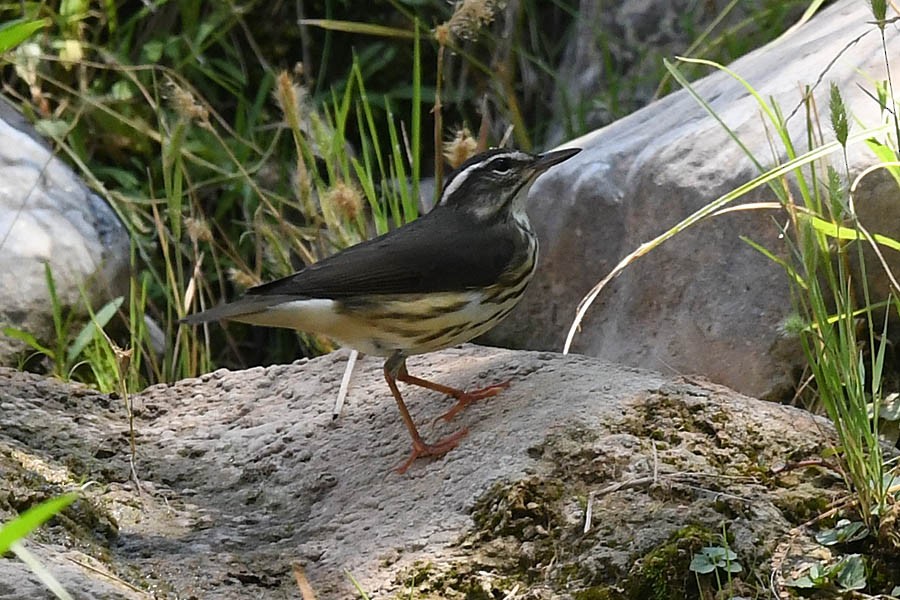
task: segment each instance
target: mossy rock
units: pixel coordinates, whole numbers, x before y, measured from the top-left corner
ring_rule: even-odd
[[[689,525],[673,533],[666,542],[653,549],[636,562],[624,584],[627,598],[634,600],[687,600],[700,597],[695,575],[689,568],[693,555],[705,546],[713,545],[719,534],[699,525]]]

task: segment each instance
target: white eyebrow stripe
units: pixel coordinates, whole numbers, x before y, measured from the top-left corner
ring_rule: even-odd
[[[459,188],[468,177],[471,171],[481,165],[483,163],[479,162],[468,167],[463,171],[457,174],[452,180],[448,186],[444,188],[440,202],[440,204],[444,204],[447,198],[451,197],[458,187]]]
[[[528,156],[522,152],[503,152],[490,157],[486,160],[477,162],[471,165],[461,172],[456,175],[442,193],[440,204],[444,204],[446,198],[451,197],[454,192],[464,183],[474,169],[480,169],[488,167],[494,161],[510,157],[515,158],[522,158]]]
[[[476,169],[485,163],[480,161],[468,166],[465,171],[456,175],[447,187],[444,188],[444,191],[441,195],[441,204],[443,204],[446,199],[452,196],[455,191],[462,185],[469,176],[473,169]]]

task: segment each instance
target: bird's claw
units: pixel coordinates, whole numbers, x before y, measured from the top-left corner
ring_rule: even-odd
[[[423,457],[437,457],[446,453],[458,445],[459,441],[468,434],[468,430],[464,428],[433,444],[425,443],[421,438],[413,440],[413,448],[409,458],[396,468],[396,472],[403,475],[416,459]]]
[[[457,403],[448,411],[434,419],[432,423],[432,428],[440,419],[449,422],[459,413],[472,403],[488,398],[492,397],[509,387],[510,381],[500,383],[471,391],[466,391],[456,397]]]

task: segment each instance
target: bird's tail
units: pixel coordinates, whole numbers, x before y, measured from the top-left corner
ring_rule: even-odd
[[[266,296],[258,297],[251,295],[247,295],[231,303],[222,304],[207,310],[186,316],[178,321],[183,324],[194,325],[221,320],[232,320],[253,322],[252,316],[264,312],[277,305],[298,298],[293,298],[281,296]]]

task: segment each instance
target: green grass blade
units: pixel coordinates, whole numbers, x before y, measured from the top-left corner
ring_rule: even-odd
[[[369,597],[361,585],[353,576],[349,571],[345,571],[346,576],[348,577],[355,588],[360,595],[360,600],[369,600]]]
[[[25,343],[31,348],[53,360],[54,358],[54,351],[51,349],[41,344],[34,335],[26,331],[11,327],[6,327],[2,329],[3,334],[7,336]]]
[[[811,224],[817,231],[831,238],[843,240],[856,240],[865,239],[865,237],[858,229],[840,225],[814,216],[807,216]],[[872,238],[879,244],[893,250],[900,251],[900,241],[881,234],[872,234]]]
[[[80,496],[76,493],[69,493],[45,501],[29,509],[18,517],[7,523],[0,530],[0,556],[8,551],[13,543],[25,537],[48,520],[64,509]]]
[[[361,22],[357,22],[328,19],[301,19],[298,24],[318,27],[329,30],[366,35],[371,35],[381,37],[386,37],[410,39],[416,35],[415,32],[409,30]]]
[[[798,20],[777,39],[780,39],[791,34],[809,21],[818,11],[824,3],[825,0],[812,0],[804,12]]]
[[[72,363],[81,355],[85,348],[98,334],[98,332],[104,328],[120,308],[124,301],[124,297],[121,296],[105,304],[85,325],[76,337],[74,341],[69,347],[67,351],[67,362]]]
[[[712,118],[716,120],[729,136],[742,150],[751,159],[758,170],[763,171],[764,169],[762,165],[753,155],[743,142],[737,135],[722,119],[713,109],[707,101],[696,91],[688,80],[680,71],[675,64],[664,58],[663,64],[672,76],[694,99]],[[679,60],[712,66],[719,68],[724,68],[719,65],[711,61],[704,61],[697,59],[690,59],[678,57]],[[759,95],[753,90],[752,92],[759,103],[764,107],[765,104]],[[742,79],[738,79],[746,87],[752,90],[747,82]],[[775,117],[769,113],[770,118]]]
[[[797,285],[804,289],[807,289],[807,285],[796,269],[785,260],[779,257],[758,243],[745,236],[740,236],[740,239],[767,258],[784,269],[786,273],[794,282]]]
[[[51,267],[49,262],[45,262],[44,265],[46,283],[50,300],[55,333],[57,337],[57,344],[64,343],[64,340],[58,339],[64,336],[64,325],[62,313],[62,307],[59,300]],[[61,356],[56,357],[61,359]]]
[[[416,20],[413,59],[413,90],[411,122],[411,146],[412,196],[411,200],[415,205],[417,210],[420,194],[419,186],[421,157],[421,105],[422,101],[421,60],[421,53],[418,20]],[[435,148],[435,153],[441,153],[441,148]]]
[[[866,140],[867,147],[875,154],[878,159],[891,175],[894,179],[896,183],[900,186],[900,167],[897,163],[898,157],[897,152],[888,146],[874,139]]]
[[[755,189],[787,174],[806,164],[820,159],[834,152],[842,150],[842,146],[835,141],[814,149],[800,156],[764,173],[704,206],[653,239],[644,243],[621,260],[607,276],[592,288],[579,304],[576,316],[570,326],[563,348],[563,354],[568,353],[587,311],[599,294],[611,280],[618,276],[630,263],[646,254],[666,241],[717,212],[725,206]],[[848,145],[860,142],[887,129],[889,125],[880,125],[873,128],[853,133],[848,137]]]

